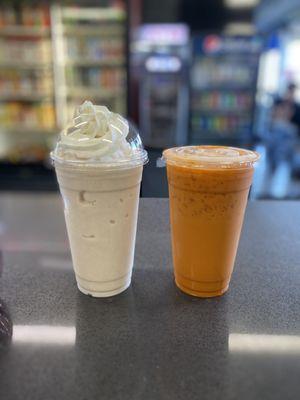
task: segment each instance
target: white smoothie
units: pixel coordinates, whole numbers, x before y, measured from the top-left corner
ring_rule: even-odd
[[[61,135],[61,139],[52,155],[61,192],[64,202],[66,223],[76,278],[79,290],[96,297],[105,297],[115,295],[125,290],[130,284],[133,265],[140,185],[142,176],[143,165],[147,159],[147,153],[142,149],[140,140],[135,140],[133,144],[125,140],[128,135],[128,122],[116,114],[109,112],[107,108],[93,105],[89,102],[85,102],[75,113],[74,125],[66,130]]]

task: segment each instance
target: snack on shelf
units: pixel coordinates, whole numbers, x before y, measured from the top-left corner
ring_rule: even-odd
[[[11,98],[19,96],[28,96],[28,100],[33,99],[38,95],[45,96],[53,94],[53,80],[51,71],[46,71],[35,69],[23,69],[16,70],[9,68],[2,68],[0,71],[0,99]]]
[[[223,91],[201,91],[193,94],[192,104],[192,108],[204,111],[208,110],[215,109],[223,111],[234,111],[239,112],[249,110],[252,105],[252,99],[251,95],[247,92]]]
[[[8,102],[6,103],[0,103],[0,125],[2,129],[20,130],[21,126],[28,130],[32,129],[35,130],[41,129],[41,134],[43,130],[50,130],[55,128],[56,121],[55,120],[55,113],[54,106],[50,103],[25,104],[22,102]]]
[[[76,87],[82,87],[102,90],[110,91],[119,92],[123,91],[125,87],[126,77],[124,69],[120,68],[103,68],[91,67],[77,68],[68,67],[66,70],[66,77],[69,88]]]
[[[50,16],[49,9],[50,8],[45,5],[43,6],[39,6],[35,7],[29,6],[24,6],[21,10],[21,20],[23,25],[26,26],[39,26],[48,27],[50,24]]]
[[[122,59],[124,54],[124,44],[122,38],[101,38],[97,35],[93,36],[79,37],[67,37],[67,49],[68,57],[72,60],[79,60],[83,59],[94,60],[103,60],[107,61],[111,60],[113,61]]]
[[[50,39],[40,38],[33,38],[24,37],[20,38],[8,38],[0,40],[0,62],[5,63],[9,60],[10,63],[16,62],[16,63],[20,62],[33,64],[50,63],[52,59],[52,54],[51,43]]]
[[[248,85],[252,82],[253,76],[251,75],[255,72],[250,71],[248,65],[239,65],[233,62],[221,63],[217,64],[213,60],[207,59],[209,60],[201,60],[195,61],[194,65],[191,72],[191,76],[192,84],[194,88],[203,88],[223,84],[227,84],[229,81],[231,86],[238,85]]]
[[[212,135],[218,132],[222,136],[228,136],[248,130],[250,126],[251,122],[249,115],[244,116],[228,115],[223,116],[215,115],[211,116],[195,115],[192,118],[192,130],[195,132],[201,132],[204,134],[206,133]]]
[[[13,164],[22,163],[31,163],[42,162],[47,159],[48,153],[49,153],[49,149],[46,143],[40,143],[24,144],[26,143],[19,144],[15,143],[6,154],[6,160]]]
[[[43,104],[38,108],[38,116],[39,124],[45,128],[50,129],[54,127],[55,125],[55,111],[53,106],[51,105],[53,104],[45,104],[47,103]]]
[[[17,22],[17,16],[13,7],[5,6],[6,7],[1,7],[0,12],[0,28],[9,25],[15,25]]]
[[[5,7],[1,7],[0,12],[0,28],[3,27],[21,25],[29,27],[50,27],[50,13],[48,5],[39,5],[31,6],[21,5],[21,9],[17,9],[12,6],[5,5]]]

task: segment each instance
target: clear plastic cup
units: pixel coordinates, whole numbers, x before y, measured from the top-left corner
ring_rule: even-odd
[[[184,292],[199,297],[211,297],[221,295],[227,291],[233,269],[249,191],[251,185],[255,162],[259,159],[258,153],[252,151],[230,147],[214,146],[187,146],[165,150],[163,154],[167,167],[169,191],[173,262],[176,285]]]
[[[60,190],[64,203],[64,212],[77,284],[80,291],[95,297],[106,297],[116,295],[129,287],[133,268],[139,197],[143,166],[148,161],[147,153],[143,148],[141,140],[136,130],[131,128],[126,139],[132,150],[128,159],[114,160],[103,162],[99,161],[67,160],[59,155],[64,151],[62,142],[58,142],[56,149],[51,155],[53,159]]]

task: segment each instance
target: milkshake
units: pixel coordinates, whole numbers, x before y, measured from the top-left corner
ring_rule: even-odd
[[[105,297],[115,295],[125,290],[130,285],[133,264],[140,188],[143,166],[147,161],[147,154],[142,145],[140,138],[136,133],[130,132],[128,122],[119,115],[111,112],[104,106],[94,106],[91,102],[85,101],[75,112],[73,122],[61,133],[59,142],[51,155],[53,160],[61,193],[63,198],[66,223],[77,284],[80,291],[95,297]]]
[[[174,271],[176,284],[181,290],[189,294],[200,297],[211,297],[221,295],[227,291],[233,269],[249,191],[252,181],[254,166],[259,157],[257,153],[247,150],[229,147],[213,146],[188,146],[186,147],[167,149],[163,154],[167,164],[170,204],[170,212]]]

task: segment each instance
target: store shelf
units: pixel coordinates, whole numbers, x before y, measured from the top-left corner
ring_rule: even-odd
[[[73,88],[69,88],[67,89],[67,93],[69,97],[87,97],[85,98],[91,97],[99,99],[103,98],[104,100],[105,98],[118,97],[124,95],[124,93],[120,91],[115,90],[115,91],[103,89],[99,87],[99,88],[76,87],[75,87]]]
[[[246,143],[248,141],[248,137],[245,137],[237,135],[210,135],[201,133],[201,134],[193,132],[191,132],[191,136],[189,139],[190,144],[192,145],[207,144],[228,145],[238,145]]]
[[[255,84],[254,79],[252,83],[247,80],[229,78],[220,82],[209,79],[191,88],[191,127],[190,140],[192,144],[196,144],[200,143],[205,144],[242,145],[251,140],[252,130],[252,118],[254,103]]]
[[[194,107],[191,107],[192,115],[194,116],[198,116],[205,115],[203,116],[209,115],[216,116],[220,115],[241,116],[247,116],[250,114],[251,110],[233,109],[235,110],[215,109],[216,108],[208,109],[202,109]]]
[[[217,138],[231,140],[235,138],[236,139],[240,137],[244,138],[244,130],[242,129],[222,130],[224,131],[218,130],[204,130],[206,129],[201,130],[201,129],[197,130],[195,128],[191,130],[191,135],[196,139],[219,139]]]
[[[10,12],[0,14],[4,25],[0,27],[1,54],[0,65],[0,79],[1,83],[0,98],[0,111],[1,115],[0,130],[0,156],[1,162],[8,162],[17,165],[23,163],[41,163],[46,159],[59,131],[56,127],[57,118],[55,112],[54,94],[56,90],[54,80],[52,50],[52,27],[50,27],[50,8],[46,5],[25,5],[23,1],[19,7],[10,7]]]
[[[12,26],[1,27],[0,30],[0,36],[12,36],[33,37],[45,37],[50,36],[50,29],[49,27],[37,26],[30,26],[14,25],[10,25]]]
[[[74,107],[87,98],[94,99],[94,103],[105,103],[116,112],[126,113],[126,65],[127,61],[126,46],[126,13],[122,10],[112,7],[101,8],[71,7],[62,7],[58,5],[52,7],[51,14],[51,21],[53,28],[54,69],[55,89],[55,103],[58,126],[65,126],[70,117],[73,113]]]
[[[67,65],[82,67],[92,67],[96,66],[101,67],[123,67],[124,65],[124,60],[122,59],[118,59],[113,60],[106,59],[100,60],[94,59],[96,60],[88,59],[83,59],[73,60],[69,59],[65,61]]]
[[[227,91],[255,91],[255,87],[254,89],[253,86],[248,85],[232,84],[224,84],[220,83],[219,85],[208,85],[201,87],[193,87],[192,90],[192,95],[195,95],[202,94],[204,90],[205,92],[214,91],[222,92]]]
[[[202,129],[192,128],[191,133],[196,137],[200,137],[213,138],[211,137],[218,138],[216,137],[225,138],[232,138],[237,137],[238,134],[242,134],[243,137],[243,135],[244,129],[240,128],[235,129],[221,130],[211,129],[213,130]]]
[[[32,127],[27,126],[23,127],[21,125],[13,126],[1,126],[0,124],[0,134],[6,134],[27,135],[38,135],[42,134],[43,136],[52,135],[58,134],[59,130],[58,128],[50,128],[52,129],[34,126]]]
[[[85,20],[89,21],[93,20],[98,21],[125,21],[126,15],[124,11],[120,9],[114,8],[108,7],[110,8],[89,8],[67,7],[62,8],[62,18],[69,20]]]
[[[38,62],[24,62],[21,60],[20,59],[18,63],[11,61],[0,61],[0,68],[4,68],[21,69],[41,69],[50,68],[52,67],[52,63],[50,62],[44,62],[46,63]]]
[[[53,97],[53,93],[41,93],[35,92],[23,93],[19,92],[21,93],[1,93],[0,96],[0,102],[7,101],[25,101],[29,102],[40,101],[50,99],[54,98]]]
[[[125,34],[125,29],[123,25],[119,24],[118,25],[101,27],[97,27],[81,25],[78,28],[78,25],[74,26],[70,25],[71,26],[65,26],[63,29],[63,33],[67,36],[73,36],[77,37],[88,36],[107,37],[114,36],[121,36]]]

